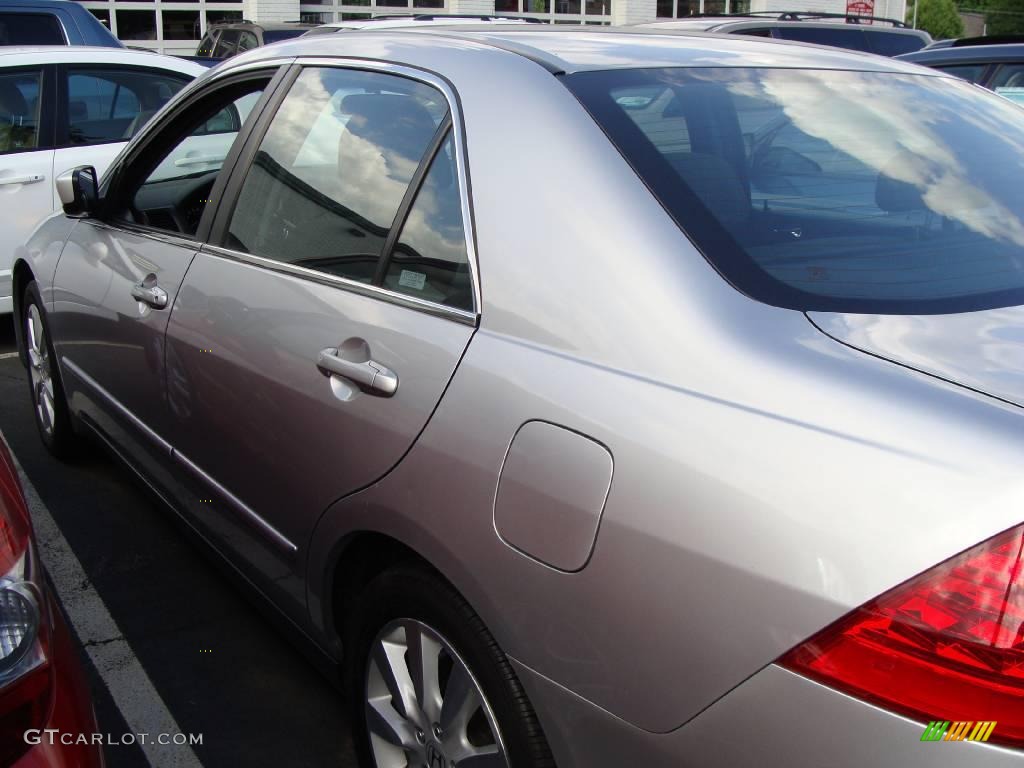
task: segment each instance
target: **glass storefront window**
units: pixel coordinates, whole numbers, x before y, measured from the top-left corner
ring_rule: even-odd
[[[156,11],[148,10],[120,10],[116,10],[117,34],[120,40],[157,40]]]
[[[581,13],[581,0],[555,0],[555,14],[575,14],[577,15]]]
[[[164,40],[198,40],[200,36],[199,9],[192,11],[166,10],[162,11],[163,34]]]

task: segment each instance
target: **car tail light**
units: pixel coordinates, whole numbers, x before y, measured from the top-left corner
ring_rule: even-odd
[[[0,441],[0,573],[0,703],[0,765],[11,765],[28,747],[23,737],[26,730],[45,727],[52,703],[52,684],[50,660],[50,618],[32,542],[30,518],[6,448]]]
[[[857,609],[783,656],[778,662],[786,668],[884,708],[924,721],[997,721],[989,741],[1019,747],[1024,743],[1024,525],[1009,530],[948,560]]]

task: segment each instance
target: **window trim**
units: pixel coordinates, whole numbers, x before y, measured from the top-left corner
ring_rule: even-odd
[[[292,66],[292,76],[278,90],[280,97],[263,111],[248,137],[246,145],[232,169],[205,244],[200,248],[203,252],[357,293],[475,326],[479,321],[482,307],[470,182],[460,100],[451,83],[436,73],[410,66],[381,61],[345,58],[299,57]],[[473,299],[473,310],[466,310],[421,299],[389,289],[235,250],[225,246],[228,227],[245,177],[278,109],[301,70],[307,68],[332,68],[374,72],[404,77],[433,87],[443,95],[448,105],[448,118],[439,125],[439,134],[443,136],[450,132],[454,138],[456,168]],[[425,152],[406,192],[411,204],[417,194],[438,146],[436,139]],[[384,262],[392,236],[401,231],[407,210],[400,205],[377,266]],[[451,122],[446,132],[441,132],[447,122]]]
[[[53,151],[56,147],[56,138],[57,128],[54,109],[55,103],[52,97],[56,83],[56,65],[48,64],[35,64],[8,68],[3,70],[4,75],[35,71],[40,72],[39,108],[37,146],[30,148],[22,148],[4,151],[0,151],[0,157],[25,154],[44,151]]]
[[[152,66],[141,67],[129,64],[89,64],[75,63],[57,64],[56,137],[56,148],[60,149],[99,146],[122,143],[126,143],[130,140],[124,137],[82,144],[70,144],[70,121],[69,106],[70,100],[69,79],[72,74],[124,71],[162,76],[184,80],[179,92],[189,85],[194,79],[184,73]]]

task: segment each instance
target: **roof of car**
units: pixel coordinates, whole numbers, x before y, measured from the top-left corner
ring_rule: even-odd
[[[237,66],[263,58],[290,56],[345,56],[349,40],[360,39],[363,46],[372,39],[379,43],[382,57],[387,57],[396,42],[427,46],[443,41],[448,45],[484,53],[488,49],[517,53],[554,72],[571,72],[625,68],[714,66],[842,69],[922,73],[920,68],[886,58],[823,46],[710,33],[653,29],[581,27],[573,29],[543,25],[473,25],[469,26],[435,26],[361,31],[359,35],[320,35],[306,36],[276,44],[272,48],[250,51],[230,60],[220,68]]]
[[[930,48],[902,55],[896,58],[921,64],[933,65],[945,63],[957,63],[1011,61],[1024,61],[1024,43],[1010,44],[984,45],[956,47]]]
[[[727,17],[700,17],[662,20],[638,25],[647,28],[678,29],[693,29],[698,28],[710,31],[723,31],[735,29],[788,27],[807,28],[826,28],[833,29],[837,27],[868,30],[887,33],[896,33],[931,39],[925,30],[902,27],[863,24],[847,22],[845,17],[840,18],[826,17],[810,17],[806,20],[782,19],[775,17],[756,16],[744,17],[729,16]]]
[[[182,58],[132,49],[89,46],[2,46],[0,50],[0,67],[14,66],[39,62],[52,63],[127,64],[156,67],[177,71],[195,76],[205,72],[206,68]]]
[[[216,22],[208,25],[208,29],[242,28],[248,28],[259,27],[265,31],[300,30],[315,28],[317,24],[296,21],[294,22],[261,22],[246,20],[240,20],[230,21]]]

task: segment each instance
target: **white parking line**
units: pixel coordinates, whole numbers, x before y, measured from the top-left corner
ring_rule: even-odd
[[[0,359],[6,359],[16,357],[20,354],[16,351],[13,352],[4,353],[0,354]]]
[[[190,746],[173,744],[161,745],[155,742],[159,734],[180,734],[181,730],[158,693],[99,595],[92,586],[76,556],[32,484],[15,457],[14,462],[18,470],[28,506],[33,520],[40,555],[72,625],[130,729],[136,734],[149,734],[147,743],[138,743],[151,766],[174,768],[201,768],[201,763]],[[118,741],[122,734],[111,734]]]

